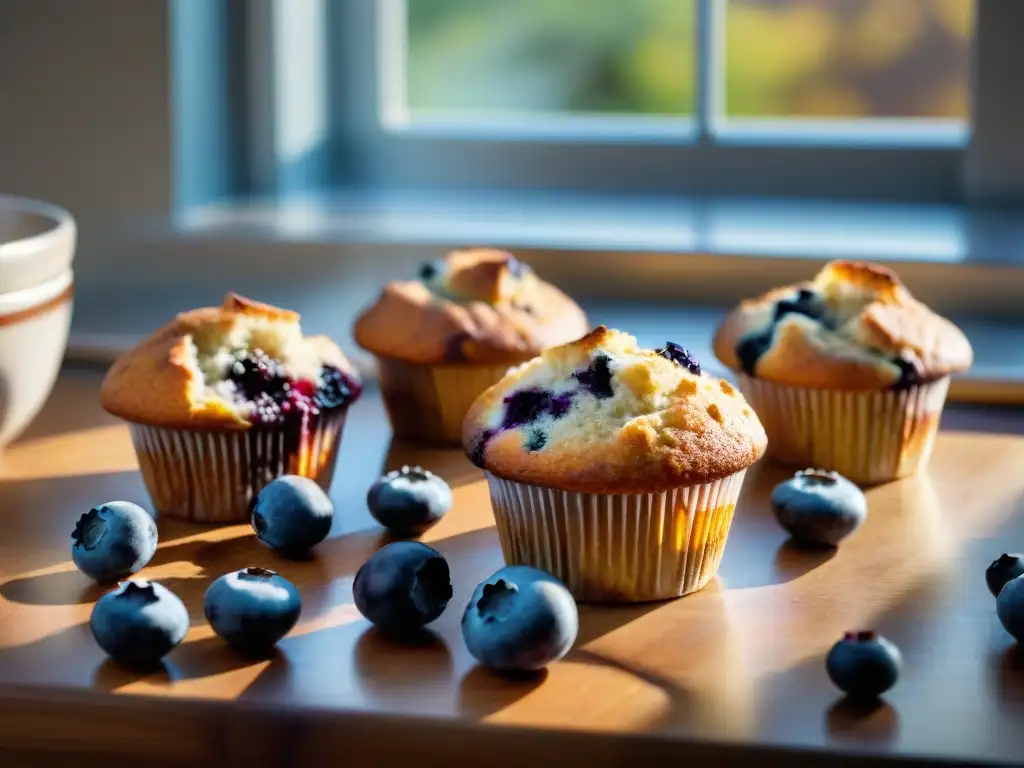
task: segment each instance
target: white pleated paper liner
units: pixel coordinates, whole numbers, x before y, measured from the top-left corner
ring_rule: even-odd
[[[481,393],[502,379],[509,370],[510,365],[419,365],[378,357],[381,390],[394,435],[417,441],[435,444],[461,446],[461,431],[464,418],[472,404]]]
[[[347,407],[323,414],[310,421],[305,429],[254,427],[244,431],[171,429],[131,423],[130,431],[145,484],[158,515],[204,523],[227,524],[248,521],[251,501],[266,484],[283,474],[297,474],[311,478],[327,491],[333,475],[337,451],[347,412]]]
[[[744,396],[763,424],[768,437],[767,456],[782,463],[833,470],[862,485],[873,485],[912,475],[927,463],[932,451],[949,385],[949,376],[905,390],[864,391],[846,391],[792,387],[739,374],[739,386]]]
[[[677,597],[700,590],[716,575],[725,546],[745,470],[710,483],[648,494],[602,494],[580,493],[518,483],[486,473],[501,546],[506,563],[527,565],[542,569],[561,579],[579,601],[606,602],[643,602]]]

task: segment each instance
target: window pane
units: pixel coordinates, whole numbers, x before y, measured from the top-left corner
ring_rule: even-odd
[[[544,113],[587,112],[677,115],[691,113],[694,96],[694,0],[407,0],[407,100],[411,112],[511,112]]]
[[[900,117],[959,118],[967,116],[969,48],[973,27],[973,0],[728,0],[726,16],[726,114],[731,117],[803,117],[807,118]]]

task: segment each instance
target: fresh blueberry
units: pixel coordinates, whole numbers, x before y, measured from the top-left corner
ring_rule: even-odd
[[[538,388],[517,391],[505,397],[504,401],[505,409],[502,425],[503,429],[511,429],[531,424],[536,421],[546,416],[557,419],[566,415],[572,405],[572,396],[568,393],[557,394],[549,390]]]
[[[362,615],[381,630],[393,634],[409,634],[438,618],[444,610],[453,595],[448,564],[442,554],[427,545],[414,541],[399,541],[387,545],[370,557],[357,571],[353,584],[353,596],[355,605]]]
[[[736,353],[742,369],[748,376],[755,376],[757,364],[762,356],[766,353],[773,343],[773,327],[764,331],[742,337],[737,344]]]
[[[794,477],[777,485],[771,493],[771,505],[776,518],[798,544],[817,546],[836,546],[863,523],[867,515],[867,504],[863,492],[853,483],[835,472],[809,468],[796,473]]]
[[[111,582],[138,572],[152,559],[157,547],[158,537],[156,524],[151,516],[137,504],[121,501],[113,501],[95,507],[80,517],[71,536],[72,542],[71,551],[73,562],[86,575],[98,582]]]
[[[1003,587],[1010,581],[1024,574],[1024,555],[1018,554],[1002,554],[997,560],[993,561],[987,569],[985,575],[987,585],[992,595],[998,597]]]
[[[1006,583],[1000,591],[997,600],[997,615],[1004,628],[1020,643],[1024,643],[1024,576],[1019,576]]]
[[[259,492],[252,506],[251,523],[259,539],[279,553],[288,557],[302,557],[326,538],[331,528],[333,517],[333,505],[325,491],[311,479],[295,475],[286,475],[274,479]]]
[[[872,631],[856,632],[847,632],[842,639],[833,646],[826,659],[826,670],[833,683],[853,699],[875,699],[896,684],[902,665],[902,658],[898,649],[892,642]]]
[[[613,397],[614,393],[612,386],[612,373],[610,369],[610,356],[603,354],[595,356],[589,367],[583,370],[575,372],[573,376],[583,388],[587,390],[598,399],[604,399]]]
[[[699,362],[691,352],[675,342],[666,342],[666,346],[662,349],[656,350],[656,353],[669,360],[674,362],[690,371],[694,375],[701,376],[701,368]]]
[[[236,650],[247,655],[265,655],[292,629],[298,620],[301,608],[301,597],[295,586],[289,581],[270,570],[250,567],[221,576],[212,583],[206,592],[204,600],[204,613],[214,632]]]
[[[452,491],[443,479],[420,467],[403,466],[400,470],[390,472],[379,479],[370,487],[367,496],[367,504],[372,516],[396,536],[405,537],[419,534],[437,522],[452,506]]]
[[[503,671],[521,671],[538,670],[563,657],[571,648],[577,636],[579,621],[576,603],[567,588],[558,580],[546,572],[526,566],[507,566],[476,587],[462,618],[462,631],[468,650],[481,665]]]
[[[97,643],[112,659],[128,667],[141,669],[154,667],[168,652],[182,641],[189,628],[188,612],[181,600],[169,590],[157,583],[140,580],[123,582],[114,590],[103,595],[96,603],[90,617],[90,628]]]

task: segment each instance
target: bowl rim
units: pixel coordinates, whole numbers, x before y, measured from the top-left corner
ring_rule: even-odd
[[[32,312],[51,303],[69,297],[74,283],[74,272],[69,268],[57,276],[35,286],[6,294],[0,295],[0,325],[8,324],[13,316],[19,316],[27,312]]]
[[[10,195],[0,194],[0,210],[30,213],[49,219],[52,226],[40,233],[26,237],[4,242],[0,240],[0,262],[12,261],[29,258],[45,252],[63,238],[75,232],[75,221],[70,213],[57,205],[38,200]]]

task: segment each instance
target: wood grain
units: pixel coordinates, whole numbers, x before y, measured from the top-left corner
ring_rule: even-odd
[[[790,470],[763,464],[750,473],[717,580],[700,594],[665,603],[620,607],[582,606],[580,636],[573,652],[544,675],[506,680],[475,666],[460,637],[459,618],[474,585],[502,565],[483,476],[457,452],[392,442],[380,402],[372,391],[355,407],[345,433],[332,494],[338,511],[332,535],[309,562],[283,561],[259,545],[246,525],[214,529],[163,520],[160,549],[144,573],[179,593],[193,616],[191,632],[158,674],[137,677],[106,661],[87,631],[88,612],[101,592],[70,564],[68,537],[78,516],[96,503],[121,498],[148,505],[125,428],[99,410],[97,371],[66,370],[45,412],[29,432],[0,458],[0,765],[36,765],[75,752],[77,765],[104,765],[121,758],[142,765],[310,765],[326,760],[354,765],[387,765],[414,757],[419,765],[515,765],[532,762],[599,766],[687,760],[689,765],[856,765],[869,757],[1009,763],[1024,757],[1024,657],[999,625],[983,577],[986,565],[1004,551],[1024,550],[1024,412],[950,409],[928,473],[869,491],[869,522],[836,552],[806,552],[792,547],[771,516],[766,495]],[[417,462],[442,474],[454,487],[455,509],[422,538],[445,553],[452,569],[456,598],[435,625],[432,642],[402,647],[374,633],[351,605],[351,582],[356,569],[386,538],[365,510],[365,491],[381,470]],[[214,637],[202,614],[203,590],[220,573],[250,565],[273,568],[295,582],[305,598],[302,619],[272,659],[253,662],[236,658]],[[822,656],[845,629],[876,628],[902,647],[906,673],[881,707],[864,713],[843,702],[824,674]]]

